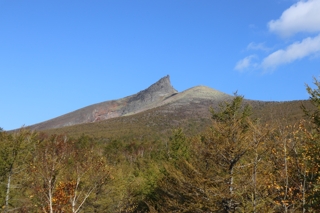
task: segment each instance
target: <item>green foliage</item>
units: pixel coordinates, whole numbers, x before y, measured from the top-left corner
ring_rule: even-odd
[[[317,88],[313,89],[308,85],[306,85],[307,89],[308,94],[309,92],[310,97],[311,98],[309,98],[313,106],[315,106],[315,110],[309,110],[303,105],[301,106],[306,116],[318,127],[317,131],[320,131],[319,129],[320,127],[320,83],[315,77],[314,79],[314,83],[316,87]]]
[[[169,141],[169,154],[168,152],[169,159],[172,159],[176,161],[179,160],[184,159],[188,159],[190,154],[189,151],[189,144],[186,137],[181,128],[180,128],[173,130],[172,136],[170,136]]]
[[[180,111],[167,115],[155,110],[102,122],[46,131],[48,135],[24,130],[13,132],[0,131],[0,204],[3,211],[39,212],[208,212],[318,212],[320,200],[320,132],[320,83],[315,80],[316,89],[306,88],[310,94],[310,103],[305,102],[303,109],[308,120],[292,126],[302,117],[296,110],[288,110],[290,104],[297,106],[298,102],[290,103],[259,103],[247,101],[241,96],[235,95],[234,99],[212,107],[205,118],[191,113],[191,107],[188,112]],[[255,104],[253,111],[248,103]],[[52,134],[65,132],[70,134]]]
[[[228,123],[232,122],[236,120],[244,123],[240,123],[246,127],[247,125],[245,122],[246,118],[247,118],[252,114],[252,110],[250,106],[247,104],[243,106],[243,96],[240,96],[235,93],[235,98],[230,102],[225,102],[221,104],[220,105],[220,109],[217,113],[212,107],[210,111],[211,111],[212,119],[222,123]]]
[[[22,208],[23,205],[21,201],[23,198],[21,195],[25,189],[24,187],[25,181],[28,175],[24,172],[27,166],[26,163],[32,157],[31,155],[33,148],[31,145],[36,141],[36,133],[23,129],[18,131],[10,134],[6,132],[0,132],[0,168],[1,193],[1,204],[6,212],[16,208]]]
[[[219,210],[227,212],[235,212],[242,204],[242,198],[247,193],[250,188],[248,182],[244,181],[247,171],[242,167],[250,163],[250,156],[255,141],[252,138],[253,123],[249,117],[251,114],[251,110],[248,104],[243,106],[243,97],[236,95],[234,99],[229,103],[225,103],[220,106],[220,111],[216,112],[211,110],[213,122],[211,129],[206,134],[202,135],[199,146],[201,147],[199,155],[206,156],[203,160],[205,164],[203,168],[207,170],[205,176],[209,178],[210,175],[212,180],[206,184],[211,185],[211,190],[220,195],[216,199],[212,198],[217,203]]]
[[[159,181],[154,193],[156,193],[155,199],[149,201],[149,206],[152,205],[154,211],[161,212],[289,212],[299,211],[303,209],[303,191],[300,187],[303,183],[297,165],[298,160],[296,150],[303,145],[293,140],[294,134],[297,130],[295,126],[289,128],[263,126],[250,118],[250,107],[243,104],[243,97],[236,96],[233,101],[222,104],[219,111],[211,110],[213,120],[211,128],[195,137],[191,138],[184,138],[181,131],[177,131],[171,138],[171,144],[170,151],[179,149],[186,139],[190,144],[189,148],[190,158],[181,157],[164,164],[163,176]]]
[[[300,129],[302,130],[303,134],[303,139],[305,142],[304,146],[302,150],[302,155],[306,169],[306,180],[309,184],[308,185],[308,193],[306,198],[308,203],[306,206],[316,211],[320,211],[320,168],[320,155],[319,157],[320,149],[320,82],[314,77],[314,83],[317,88],[313,89],[307,85],[307,90],[310,96],[310,101],[314,107],[312,110],[308,109],[302,104],[302,108],[306,116],[312,125],[300,125]]]

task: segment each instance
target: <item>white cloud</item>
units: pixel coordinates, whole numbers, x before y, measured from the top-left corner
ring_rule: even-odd
[[[311,33],[320,31],[320,0],[309,0],[307,1],[300,1],[289,8],[283,12],[280,18],[276,20],[271,20],[268,24],[269,30],[282,36],[287,37],[295,34],[301,32],[307,32]]]
[[[237,63],[234,69],[239,71],[243,71],[244,69],[248,69],[247,68],[256,66],[255,62],[254,64],[253,61],[253,60],[257,58],[257,56],[255,55],[250,55],[239,61]]]
[[[271,50],[272,49],[268,47],[264,44],[266,43],[259,43],[251,42],[247,47],[248,50],[261,50],[267,52]]]
[[[254,68],[273,69],[281,65],[291,63],[295,61],[306,57],[313,58],[319,58],[320,56],[320,0],[300,0],[289,8],[285,10],[279,18],[275,20],[271,20],[268,24],[269,31],[277,34],[283,37],[289,37],[299,33],[314,33],[303,40],[297,41],[286,47],[287,48],[280,49],[268,55],[261,62],[257,62],[257,56],[251,55],[237,62],[237,63],[234,69],[240,71],[250,68]],[[247,50],[261,51],[268,52],[272,50],[272,48],[268,48],[264,43],[258,43],[252,42],[247,46]],[[314,36],[315,32],[319,35]]]
[[[297,42],[290,45],[284,50],[282,49],[274,52],[265,58],[264,59],[261,64],[263,68],[267,69],[268,68],[274,68],[282,64],[286,64],[305,57],[308,56],[319,53],[320,51],[320,34],[317,36],[312,38],[310,37],[304,39],[300,42]]]

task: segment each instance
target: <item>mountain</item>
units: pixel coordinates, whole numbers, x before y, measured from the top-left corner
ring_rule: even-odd
[[[164,138],[169,135],[174,128],[180,127],[184,129],[187,134],[193,135],[207,127],[211,121],[210,108],[217,110],[221,102],[232,100],[234,96],[229,95],[205,86],[198,86],[179,92],[171,85],[169,76],[165,76],[155,83],[146,89],[135,94],[118,100],[113,100],[91,105],[44,122],[29,126],[30,129],[43,131],[49,134],[68,134],[72,136],[78,136],[85,134],[102,138],[118,138],[131,140],[133,138],[142,138],[152,140],[158,138]],[[308,100],[279,102],[249,100],[245,99],[244,102],[250,104],[253,109],[253,116],[264,122],[270,123],[277,122],[285,122],[285,125],[289,124],[293,124],[305,115],[300,108],[303,103],[308,109],[313,107]]]
[[[131,115],[162,106],[170,104],[172,109],[193,103],[200,103],[206,100],[211,100],[218,101],[230,99],[232,96],[204,86],[198,86],[179,93],[171,84],[169,76],[165,76],[155,83],[146,89],[135,94],[121,99],[102,102],[85,107],[58,117],[30,126],[28,127],[35,130],[53,129],[80,124],[91,123],[106,120],[113,118]]]

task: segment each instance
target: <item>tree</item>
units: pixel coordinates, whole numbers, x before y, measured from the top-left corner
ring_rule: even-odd
[[[209,132],[201,138],[201,143],[205,144],[203,152],[205,158],[206,168],[212,172],[209,177],[215,187],[214,192],[218,194],[216,201],[220,208],[222,210],[226,212],[235,212],[237,208],[241,206],[242,202],[240,197],[245,193],[244,189],[247,184],[245,180],[246,172],[245,170],[246,164],[250,163],[248,157],[253,145],[252,134],[249,134],[250,129],[253,124],[249,117],[251,114],[251,109],[248,105],[242,106],[243,97],[236,95],[232,102],[220,106],[220,111],[216,112],[211,108],[213,123]]]
[[[107,184],[110,176],[110,171],[103,157],[89,144],[84,143],[82,139],[72,140],[64,135],[53,135],[49,137],[45,136],[36,144],[33,161],[29,164],[29,171],[31,178],[31,184],[33,192],[29,197],[32,197],[36,207],[41,209],[41,211],[50,213],[67,212],[77,213],[83,210],[92,196],[91,205],[98,199],[99,191]],[[87,210],[90,212],[93,210]]]
[[[168,154],[169,159],[176,160],[183,158],[183,159],[187,159],[189,156],[189,145],[185,135],[183,132],[184,131],[180,128],[173,130],[172,136],[169,139],[169,149],[167,154]]]
[[[311,102],[311,103],[314,107],[314,109],[307,109],[303,104],[301,107],[305,114],[308,119],[315,125],[314,128],[315,131],[320,132],[320,83],[315,77],[314,79],[314,83],[316,87],[317,88],[313,89],[308,85],[306,85],[307,91],[310,96],[309,98]]]
[[[64,203],[61,203],[59,197],[57,200],[56,194],[57,188],[57,184],[61,181],[60,176],[63,170],[66,166],[66,162],[69,156],[69,146],[66,136],[58,135],[60,136],[55,135],[48,137],[44,137],[35,145],[35,149],[33,161],[29,164],[29,171],[31,178],[31,186],[33,190],[33,194],[30,195],[36,203],[36,206],[39,206],[43,212],[47,212],[51,213],[58,212],[62,211]]]
[[[30,131],[23,128],[19,130],[10,134],[6,132],[0,132],[0,142],[1,146],[0,155],[0,163],[1,179],[6,187],[5,192],[3,207],[5,212],[16,210],[23,205],[18,203],[19,198],[13,199],[12,186],[14,184],[14,189],[15,195],[20,195],[21,197],[23,186],[22,188],[22,184],[26,178],[25,173],[26,167],[27,167],[26,163],[31,156],[31,152],[32,146],[36,139],[36,133]]]
[[[320,155],[319,157],[320,150],[320,82],[314,78],[315,89],[313,89],[308,85],[306,85],[310,98],[309,98],[311,102],[314,107],[313,109],[308,109],[302,104],[302,109],[307,117],[311,124],[306,126],[301,126],[301,128],[304,133],[304,140],[306,144],[302,150],[302,154],[306,168],[306,175],[308,186],[305,187],[309,190],[306,197],[308,207],[315,211],[320,211]]]
[[[304,160],[301,155],[301,150],[305,145],[299,133],[298,125],[285,125],[284,121],[281,123],[277,124],[270,135],[270,139],[269,147],[270,151],[266,159],[271,167],[268,184],[268,191],[270,195],[269,197],[272,201],[275,210],[281,212],[293,212],[300,211],[304,212],[304,207],[305,201],[304,197],[305,193],[305,168]]]
[[[88,144],[84,146],[80,147],[77,146],[77,141],[70,144],[72,148],[68,163],[67,170],[68,170],[65,175],[66,179],[67,188],[71,192],[69,198],[72,213],[77,213],[81,211],[84,207],[89,197],[95,194],[98,200],[97,196],[109,196],[106,194],[103,195],[98,193],[110,180],[110,167],[107,166],[105,158],[102,156]]]
[[[212,125],[208,130],[196,137],[191,139],[190,149],[184,150],[184,146],[180,146],[181,140],[180,134],[176,134],[171,152],[175,149],[175,153],[190,153],[190,159],[186,158],[178,158],[171,164],[166,164],[163,177],[159,182],[156,191],[158,194],[158,200],[154,207],[160,212],[267,212],[264,203],[263,196],[267,196],[266,189],[262,187],[263,181],[263,171],[267,172],[260,160],[265,154],[264,148],[268,145],[265,143],[267,132],[262,131],[255,121],[250,118],[251,113],[249,105],[243,104],[243,97],[236,95],[232,101],[221,104],[218,111],[211,109],[212,119]]]

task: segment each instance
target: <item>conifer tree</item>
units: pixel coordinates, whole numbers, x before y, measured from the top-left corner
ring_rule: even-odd
[[[311,127],[305,126],[301,127],[305,135],[304,139],[306,144],[303,150],[303,154],[306,166],[306,174],[308,186],[307,185],[308,192],[306,196],[306,202],[308,207],[315,211],[320,211],[320,154],[319,156],[320,150],[320,83],[315,77],[314,79],[315,89],[313,89],[307,84],[307,90],[310,96],[310,100],[314,108],[312,109],[308,109],[302,104],[302,109],[307,117],[311,123]]]
[[[249,184],[245,181],[246,172],[245,170],[246,164],[250,163],[248,156],[253,144],[252,134],[249,134],[252,123],[251,119],[249,117],[251,114],[251,109],[249,105],[243,105],[243,97],[236,95],[232,102],[220,106],[220,110],[217,112],[211,108],[213,123],[209,134],[203,136],[201,141],[205,146],[204,154],[206,157],[206,168],[211,171],[207,178],[209,178],[214,186],[214,193],[217,193],[216,200],[218,207],[225,212],[235,212],[242,205],[241,198],[245,192],[244,188]]]
[[[263,132],[250,117],[251,113],[250,105],[243,104],[243,97],[236,95],[232,101],[221,104],[218,111],[211,109],[212,119],[212,125],[208,130],[191,140],[190,149],[187,149],[190,154],[190,159],[183,159],[180,154],[180,160],[174,162],[174,166],[166,164],[164,176],[159,182],[159,186],[157,190],[158,196],[160,198],[155,206],[159,212],[222,212],[226,213],[237,212],[267,212],[268,208],[264,208],[264,196],[267,196],[265,188],[261,187],[263,183],[262,169],[267,172],[260,160],[265,154],[263,148],[267,146],[264,142],[267,133]],[[180,147],[181,141],[180,133],[171,138],[174,139],[173,148],[177,154],[185,151]],[[264,147],[260,148],[263,143]]]

